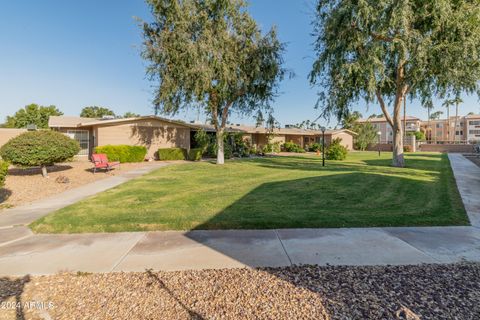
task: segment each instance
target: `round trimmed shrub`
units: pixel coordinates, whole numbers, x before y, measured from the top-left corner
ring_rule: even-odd
[[[65,161],[76,155],[81,150],[78,142],[59,132],[48,130],[35,131],[27,132],[11,139],[4,145],[0,149],[0,155],[2,159],[16,165],[28,167],[39,166],[42,168],[42,174],[45,178],[47,174],[46,166]]]

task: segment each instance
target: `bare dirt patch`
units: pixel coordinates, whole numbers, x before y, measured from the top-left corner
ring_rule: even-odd
[[[207,270],[197,271],[87,274],[83,273],[19,278],[0,278],[0,299],[7,307],[11,301],[35,302],[44,308],[21,304],[18,308],[4,309],[5,314],[18,319],[477,319],[480,312],[480,264],[463,264],[402,266],[357,267],[331,266],[297,266],[282,268]]]
[[[85,184],[98,180],[124,173],[130,170],[153,164],[153,162],[131,163],[121,164],[120,167],[108,172],[102,171],[93,174],[91,162],[86,161],[75,161],[71,162],[63,163],[48,167],[48,172],[49,178],[42,178],[40,168],[25,168],[11,167],[6,178],[5,185],[0,191],[0,209],[31,203],[36,200],[42,199]]]

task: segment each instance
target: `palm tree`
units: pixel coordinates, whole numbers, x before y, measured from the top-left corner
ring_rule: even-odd
[[[425,108],[427,108],[428,118],[427,123],[426,136],[427,140],[431,140],[431,129],[430,124],[431,114],[430,114],[432,109],[434,108],[433,102],[430,100],[426,103],[425,104]]]
[[[455,103],[456,108],[455,121],[455,133],[454,140],[456,140],[456,134],[458,119],[458,107],[460,103],[463,103],[463,101],[460,97],[458,93],[455,98],[452,100],[451,100],[454,105]]]
[[[451,140],[450,139],[450,127],[449,110],[450,106],[454,104],[453,103],[452,100],[447,99],[442,103],[442,107],[443,106],[447,108],[447,127],[447,141]]]

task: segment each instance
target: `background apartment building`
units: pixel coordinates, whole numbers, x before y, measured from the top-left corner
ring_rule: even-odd
[[[370,122],[375,129],[380,133],[380,144],[389,144],[393,143],[393,132],[392,128],[385,118],[381,117],[382,118],[377,118],[361,119],[357,121],[361,123]],[[407,133],[410,132],[421,131],[421,121],[419,118],[411,116],[406,116],[402,121],[402,127],[404,127]]]
[[[416,117],[411,116],[407,116],[402,120],[402,124],[407,134],[410,132],[421,131],[425,133],[426,140],[433,143],[440,143],[445,144],[452,143],[456,144],[461,143],[476,143],[480,142],[480,115],[475,115],[459,116],[456,122],[454,115],[448,119],[440,119],[427,121],[423,121]],[[369,122],[375,127],[377,131],[381,133],[380,138],[380,143],[385,144],[389,144],[393,143],[393,130],[384,117],[378,118],[361,119],[357,121],[361,123]]]
[[[445,143],[475,143],[480,142],[480,115],[474,115],[460,116],[457,119],[453,116],[448,119],[442,119],[426,121],[421,121],[421,130],[425,133],[427,141]]]

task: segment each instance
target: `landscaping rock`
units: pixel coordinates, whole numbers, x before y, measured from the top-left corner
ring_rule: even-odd
[[[329,266],[295,266],[283,268],[208,270],[198,271],[125,273],[104,273],[100,274],[68,273],[51,276],[28,277],[12,279],[4,278],[0,279],[0,301],[15,301],[17,296],[24,302],[34,301],[43,303],[44,309],[27,307],[17,309],[17,318],[34,319],[165,319],[413,319],[477,319],[480,314],[480,264],[467,264],[361,267]],[[16,310],[4,310],[14,314]]]
[[[70,183],[70,179],[68,177],[61,175],[62,176],[58,176],[55,180],[56,183],[62,183],[66,184]]]

